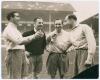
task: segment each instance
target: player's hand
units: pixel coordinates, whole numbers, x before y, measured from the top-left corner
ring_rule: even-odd
[[[30,63],[28,58],[26,58],[27,65],[28,64]]]
[[[86,60],[85,62],[85,66],[90,67],[92,64],[92,60]]]
[[[91,66],[93,61],[93,53],[88,53],[88,54],[87,58],[85,62],[85,66]]]
[[[30,56],[30,53],[26,51],[25,52],[25,53],[27,57]]]
[[[30,63],[28,58],[26,57],[28,56],[25,56],[26,62],[28,65]]]
[[[5,62],[6,64],[8,60],[7,56],[6,55],[4,60]]]
[[[35,35],[36,35],[36,39],[37,38],[43,37],[44,33],[40,30],[38,31],[37,31]]]
[[[4,61],[6,66],[8,66],[9,62],[9,58],[8,53],[5,57]]]

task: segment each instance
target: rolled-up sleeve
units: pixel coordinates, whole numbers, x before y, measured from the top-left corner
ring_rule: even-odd
[[[87,25],[82,26],[84,27],[84,30],[86,38],[88,45],[88,53],[95,54],[96,48],[96,42],[93,32],[92,28],[91,28]]]

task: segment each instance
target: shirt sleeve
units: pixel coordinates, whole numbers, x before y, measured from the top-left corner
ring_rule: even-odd
[[[10,33],[6,32],[9,34],[7,34],[7,38],[16,44],[17,44],[21,45],[30,43],[32,40],[36,38],[36,35],[26,36],[28,37],[22,37],[22,34],[18,31],[14,29],[15,30],[10,30]]]
[[[6,36],[7,34],[6,38],[16,44],[20,44],[23,40],[22,35],[21,37],[21,33],[20,35],[17,30],[13,29],[8,29],[6,33],[7,33]]]
[[[86,38],[88,45],[88,55],[89,53],[94,54],[96,50],[96,42],[93,32],[92,28],[87,25],[85,25],[83,26]]]

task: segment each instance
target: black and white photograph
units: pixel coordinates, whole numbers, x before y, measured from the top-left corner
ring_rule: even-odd
[[[13,1],[2,0],[1,3],[1,78],[4,79],[98,79],[99,77],[99,0],[89,0],[85,1],[81,0],[50,0],[27,0],[23,1],[17,0],[18,1],[11,0]]]

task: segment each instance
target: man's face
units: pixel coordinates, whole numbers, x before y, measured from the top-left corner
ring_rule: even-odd
[[[70,24],[74,25],[76,22],[74,19],[69,19],[68,18],[67,23]]]
[[[20,16],[19,13],[14,13],[14,17],[12,18],[14,23],[17,24],[18,24],[20,20]]]
[[[35,23],[35,29],[38,30],[42,30],[43,28],[43,19],[37,19]]]
[[[62,20],[56,20],[55,23],[55,29],[56,29],[58,33],[60,33],[62,29]]]
[[[71,27],[75,26],[76,22],[76,20],[72,19],[65,18],[64,25]]]

